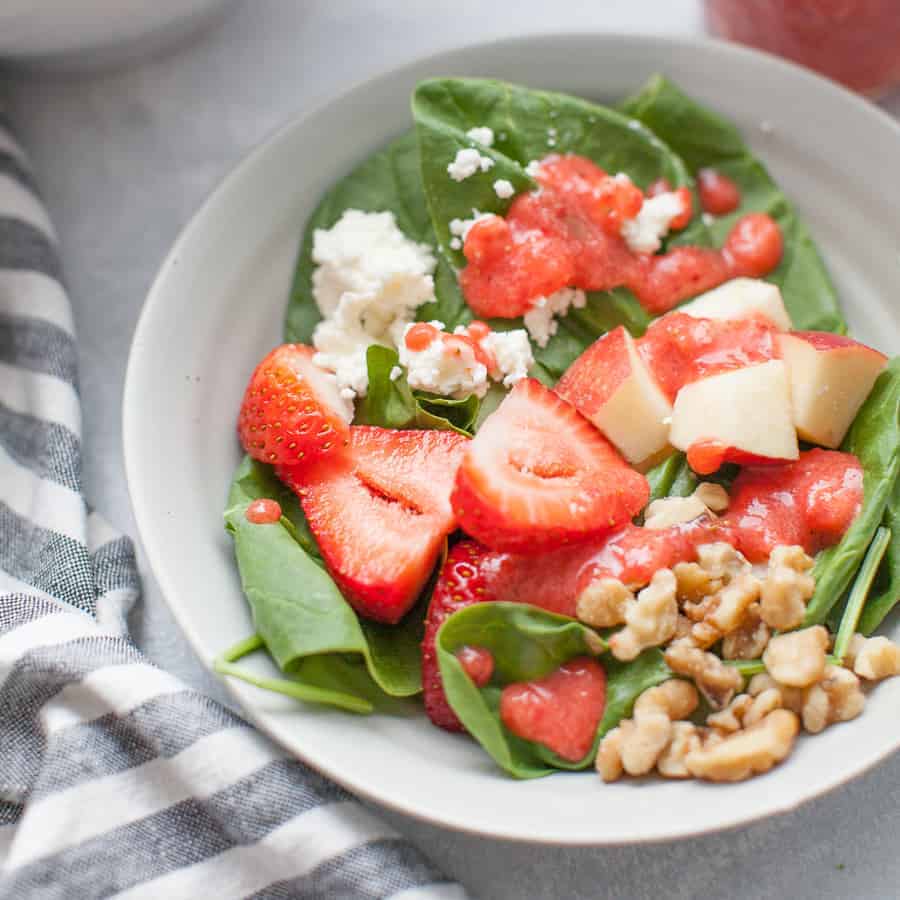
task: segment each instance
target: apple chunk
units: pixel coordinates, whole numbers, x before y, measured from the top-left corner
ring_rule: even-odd
[[[631,464],[640,464],[668,447],[668,423],[673,409],[639,354],[630,334],[621,326],[596,341],[569,368],[556,387],[557,394],[573,405],[607,437]]]
[[[678,308],[678,311],[695,317],[714,319],[745,319],[757,314],[769,319],[779,331],[790,331],[792,324],[783,302],[780,290],[778,286],[759,279],[737,278],[699,296],[688,303]]]
[[[878,376],[887,364],[887,358],[879,352],[850,338],[825,332],[794,332],[778,335],[779,350],[788,368],[792,398],[794,423],[799,436],[808,441],[833,449],[838,447]]]
[[[772,360],[762,364],[733,370],[692,382],[678,390],[673,410],[670,437],[671,445],[688,452],[688,461],[699,474],[709,474],[725,462],[752,463],[776,462],[798,459],[798,446],[793,421],[787,368],[782,360]]]

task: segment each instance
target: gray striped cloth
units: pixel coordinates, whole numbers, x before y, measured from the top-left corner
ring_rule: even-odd
[[[217,898],[393,898],[397,900],[457,900],[466,896],[460,887],[447,881],[411,846],[339,788],[288,756],[230,711],[149,663],[127,637],[126,616],[141,590],[132,545],[86,506],[81,490],[80,425],[76,346],[70,305],[61,279],[53,229],[39,200],[27,159],[0,115],[0,898]]]

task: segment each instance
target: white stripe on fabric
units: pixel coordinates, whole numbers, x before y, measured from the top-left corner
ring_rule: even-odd
[[[0,268],[0,312],[14,316],[23,316],[46,321],[60,328],[69,334],[74,336],[74,325],[68,299],[61,285],[54,279],[40,272],[8,269]]]
[[[46,530],[55,532],[83,544],[85,537],[85,503],[80,494],[55,482],[43,478],[17,462],[0,446],[0,499],[19,515],[29,520],[33,524]]]
[[[468,900],[469,895],[459,884],[444,884],[422,885],[405,889],[391,895],[385,900]]]
[[[278,827],[254,844],[234,847],[211,858],[134,887],[118,895],[118,900],[155,900],[162,897],[186,897],[213,896],[218,900],[238,900],[279,881],[298,878],[338,855],[374,840],[396,837],[396,833],[389,826],[375,818],[353,801],[342,801],[314,808]]]
[[[138,598],[139,592],[136,588],[119,588],[107,592],[96,599],[95,613],[98,624],[105,629],[120,635],[127,636],[128,630],[127,616]]]
[[[38,202],[34,195],[18,181],[7,175],[0,173],[0,207],[3,211],[4,216],[15,218],[32,225],[56,242],[56,235],[53,226],[42,205]]]
[[[133,663],[100,668],[88,673],[81,681],[67,685],[42,708],[40,716],[44,730],[48,737],[65,728],[85,724],[110,713],[120,716],[126,715],[141,705],[162,695],[176,693],[185,690],[184,683],[175,677],[146,663]]]
[[[0,152],[4,152],[12,155],[24,169],[30,172],[31,168],[30,164],[21,146],[4,130],[0,128]]]
[[[96,636],[101,632],[96,623],[89,616],[72,611],[50,614],[26,623],[0,636],[0,687],[16,661],[28,652],[37,648],[74,641],[80,638]]]
[[[81,433],[81,414],[79,398],[74,386],[53,376],[13,366],[0,362],[0,401],[14,412],[39,418],[47,422],[64,426],[76,435]]]
[[[13,823],[8,825],[0,826],[0,870],[3,867],[8,856],[16,831],[17,826]]]
[[[92,511],[89,515],[87,521],[87,546],[89,554],[93,555],[96,551],[106,544],[121,537],[121,533],[117,531],[109,524],[105,518],[95,511]]]
[[[54,599],[51,595],[27,583],[0,569],[0,595],[7,593],[21,593],[33,595],[46,599]]]
[[[223,730],[198,740],[187,749],[170,758],[159,758],[116,774],[102,777],[58,792],[32,802],[21,822],[19,834],[8,861],[8,871],[99,836],[106,832],[154,814],[192,797],[201,798],[215,793],[252,774],[271,761],[287,755],[248,726]]]

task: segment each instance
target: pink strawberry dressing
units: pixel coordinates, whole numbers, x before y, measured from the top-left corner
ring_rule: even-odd
[[[490,681],[494,668],[494,658],[488,649],[481,647],[465,645],[456,651],[455,655],[466,673],[476,686],[483,687]]]
[[[604,670],[599,663],[588,657],[579,657],[570,660],[548,676],[529,682],[513,683],[503,689],[500,702],[500,715],[503,726],[519,737],[542,744],[564,759],[574,762],[581,760],[590,750],[605,708],[606,694],[606,678]]]
[[[256,499],[246,508],[245,517],[248,521],[254,524],[273,524],[279,521],[282,514],[282,510],[279,503],[274,500],[266,498]]]

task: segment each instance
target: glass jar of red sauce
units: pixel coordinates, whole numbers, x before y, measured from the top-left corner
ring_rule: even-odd
[[[704,0],[707,24],[712,33],[777,54],[814,69],[862,93],[877,97],[900,83],[900,0]]]

